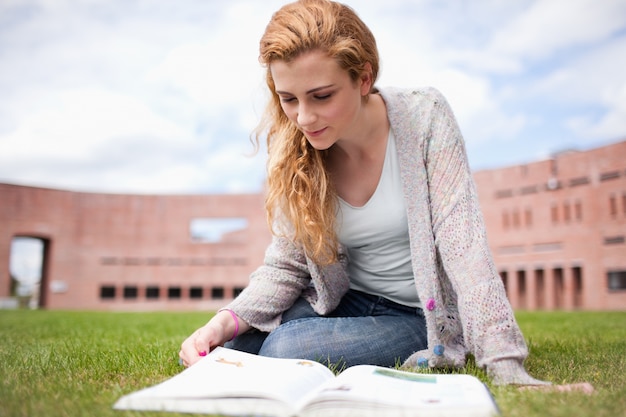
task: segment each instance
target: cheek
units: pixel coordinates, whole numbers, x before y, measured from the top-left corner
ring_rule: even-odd
[[[353,102],[345,101],[344,102],[338,103],[328,108],[325,114],[326,120],[335,120],[333,121],[348,123],[353,120],[357,111],[356,107]]]
[[[346,111],[350,111],[346,107],[344,102],[338,102],[338,101],[321,108],[318,114],[326,121],[337,121],[343,119],[346,115]]]
[[[286,104],[281,103],[281,107],[283,112],[287,117],[290,121],[295,122],[297,117],[297,113],[294,107],[295,106],[284,105]]]

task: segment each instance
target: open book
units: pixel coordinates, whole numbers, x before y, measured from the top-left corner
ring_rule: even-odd
[[[299,416],[368,417],[401,416],[405,417],[444,416],[484,417],[498,415],[498,409],[486,386],[473,376],[457,374],[420,374],[376,366],[362,365],[350,367],[337,376],[322,364],[306,360],[269,358],[219,347],[194,365],[160,384],[131,393],[119,399],[114,405],[115,409],[185,412],[234,416],[267,416],[278,417]]]

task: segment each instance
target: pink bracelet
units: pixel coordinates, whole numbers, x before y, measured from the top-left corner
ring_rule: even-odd
[[[237,337],[239,330],[239,321],[237,316],[232,310],[228,309],[221,309],[220,312],[223,311],[228,311],[231,315],[235,323],[235,329],[233,335],[230,340],[232,340],[236,337]]]

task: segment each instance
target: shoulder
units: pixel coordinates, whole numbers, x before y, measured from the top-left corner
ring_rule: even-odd
[[[423,106],[434,105],[447,102],[444,96],[438,89],[428,86],[424,87],[412,88],[387,87],[379,88],[379,92],[386,103],[390,111],[394,111],[401,108],[409,106],[421,105]]]
[[[452,112],[446,99],[442,93],[437,89],[433,87],[407,88],[388,87],[379,89],[381,96],[386,104],[388,117],[392,125],[399,128],[404,128],[413,130],[430,125],[435,120],[452,117]]]
[[[445,97],[438,89],[431,87],[409,88],[387,87],[378,90],[386,105],[388,117],[393,129],[398,133],[404,134],[408,134],[409,137],[418,133],[428,131],[433,124],[442,121],[450,120],[454,118],[453,113]]]

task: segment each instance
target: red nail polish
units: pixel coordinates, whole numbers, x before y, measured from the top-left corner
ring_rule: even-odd
[[[207,352],[205,351],[200,351],[199,354],[199,356],[203,357],[207,355]]]

